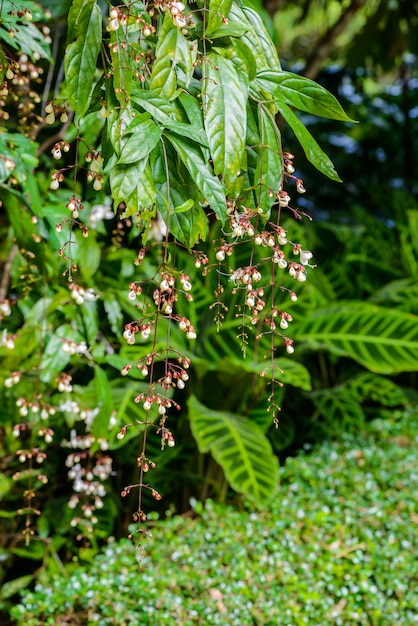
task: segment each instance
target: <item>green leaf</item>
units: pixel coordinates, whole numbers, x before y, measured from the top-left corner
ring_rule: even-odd
[[[29,575],[24,575],[9,581],[3,583],[0,592],[0,598],[3,600],[10,598],[22,590],[29,586],[33,579],[33,575],[27,574]]]
[[[226,217],[226,203],[225,196],[222,184],[205,162],[199,149],[194,143],[182,138],[169,135],[168,138],[174,148],[195,182],[204,202],[208,204],[219,220],[223,223]]]
[[[222,26],[224,18],[228,18],[229,13],[232,5],[232,0],[210,0],[209,4],[208,15],[207,21],[206,28],[204,35],[210,37],[214,33]]]
[[[90,235],[87,239],[81,235],[77,237],[77,254],[80,272],[84,278],[91,278],[95,274],[100,266],[102,248],[98,243],[94,236]]]
[[[274,120],[264,107],[260,106],[258,111],[259,125],[259,130],[261,145],[257,150],[258,154],[257,164],[254,177],[254,192],[256,199],[257,205],[262,208],[263,212],[268,215],[272,206],[276,200],[276,195],[281,188],[282,182],[282,152],[280,136],[280,132]]]
[[[266,504],[278,487],[278,461],[272,451],[270,443],[259,427],[248,419],[231,413],[210,410],[192,396],[188,402],[189,415],[192,432],[202,453],[209,451],[222,468],[231,487],[255,502],[260,507]]]
[[[240,7],[237,3],[233,3],[229,15],[230,22],[248,26],[248,30],[241,36],[241,40],[251,51],[255,59],[258,71],[265,70],[281,71],[280,63],[276,47],[275,47],[259,13],[251,7]]]
[[[311,398],[325,420],[327,425],[327,432],[334,433],[343,431],[348,432],[357,432],[364,425],[365,417],[364,413],[357,399],[344,390],[342,390],[334,390],[311,395]]]
[[[164,124],[168,118],[181,120],[179,111],[175,104],[162,97],[150,90],[138,90],[133,92],[132,91],[131,100],[133,102],[144,110],[150,113],[154,120],[159,123]]]
[[[202,96],[205,128],[213,161],[214,174],[221,175],[227,188],[233,185],[241,170],[245,148],[247,88],[240,76],[240,72],[231,61],[219,55],[210,53],[204,61],[202,88]]]
[[[245,24],[240,24],[232,22],[228,22],[227,24],[222,24],[215,31],[210,33],[210,39],[214,40],[226,37],[238,38],[245,34],[249,29],[249,25]]]
[[[338,101],[330,92],[320,85],[309,79],[290,72],[281,71],[275,72],[264,70],[257,74],[256,82],[268,91],[282,99],[289,105],[295,108],[312,114],[318,116],[341,121],[354,122],[344,111]]]
[[[150,117],[148,112],[136,117],[133,124],[128,127],[123,137],[121,154],[117,164],[130,164],[141,160],[148,156],[157,144],[162,134],[162,130]]]
[[[122,107],[126,107],[134,84],[134,76],[137,68],[133,59],[135,55],[132,53],[133,43],[130,39],[129,34],[122,27],[115,31],[111,31],[111,39],[110,52],[112,61],[113,71],[112,77],[114,90],[114,94],[118,100]]]
[[[197,143],[205,147],[208,147],[208,140],[206,134],[204,130],[196,126],[173,120],[167,119],[164,124],[166,128],[184,137],[191,139]]]
[[[169,229],[171,235],[190,249],[198,242],[206,238],[208,221],[205,212],[194,200],[187,197],[183,190],[179,190],[170,184],[170,196],[171,204],[169,216],[167,213],[167,184],[165,183],[160,187],[160,192],[157,196],[157,205],[165,224],[168,217]]]
[[[85,4],[84,0],[72,0],[70,8],[68,12],[67,25],[67,43],[77,38],[78,30],[78,24]]]
[[[155,202],[155,191],[151,168],[147,157],[139,161],[127,165],[117,164],[110,170],[110,184],[115,205],[116,206],[124,202],[125,206],[124,216],[128,217],[132,215],[154,206]]]
[[[184,70],[186,79],[185,86],[188,86],[192,77],[197,53],[197,43],[185,38],[180,29],[174,25],[172,17],[167,11],[164,18],[163,24],[159,33],[157,46],[155,54],[156,56],[152,69],[150,88],[157,94],[168,99],[172,97],[177,87],[177,83],[176,66],[178,65]]]
[[[121,307],[115,293],[111,292],[112,293],[104,292],[101,296],[106,314],[111,328],[113,332],[116,336],[120,335],[123,323],[123,316]]]
[[[62,337],[71,340],[76,340],[74,333],[69,325],[62,325],[55,330],[55,334],[50,337],[42,356],[40,367],[40,379],[44,382],[49,382],[55,378],[66,366],[69,362],[70,358],[69,354],[63,350],[63,346]]]
[[[108,379],[106,373],[99,365],[95,365],[94,372],[94,377],[96,388],[98,413],[93,421],[91,429],[92,434],[97,438],[105,437],[108,433],[110,416],[111,416],[113,409],[113,402],[112,395]]]
[[[234,51],[232,59],[235,64],[242,72],[248,76],[248,80],[251,81],[255,78],[256,74],[256,62],[253,54],[249,47],[239,39],[232,40],[232,44]]]
[[[418,316],[376,306],[363,302],[351,302],[332,305],[294,323],[294,334],[296,341],[304,341],[313,346],[327,349],[334,354],[348,356],[373,372],[384,374],[393,374],[409,371],[417,371],[418,337]]]
[[[292,129],[303,149],[308,160],[321,172],[331,179],[340,182],[341,181],[331,161],[324,151],[319,146],[302,122],[296,116],[283,99],[278,98],[278,107],[283,117]]]
[[[76,33],[76,39],[67,45],[65,53],[65,73],[68,86],[67,92],[69,104],[78,117],[82,117],[89,106],[89,98],[95,75],[97,58],[100,50],[102,39],[102,20],[100,10],[95,0],[87,0],[82,3],[77,21],[74,25]]]
[[[369,400],[391,407],[398,406],[405,404],[407,398],[405,393],[402,388],[391,380],[385,377],[369,372],[364,372],[340,386],[349,393],[356,396],[360,401]]]

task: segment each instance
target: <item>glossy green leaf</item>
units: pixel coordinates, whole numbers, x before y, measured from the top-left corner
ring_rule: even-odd
[[[261,507],[271,498],[278,486],[278,461],[272,451],[271,446],[262,429],[248,419],[228,412],[214,411],[201,404],[193,395],[188,402],[189,415],[192,432],[202,453],[209,451],[222,468],[228,481],[233,489],[241,493]]]
[[[148,161],[148,157],[128,165],[118,164],[111,169],[109,179],[115,206],[119,206],[123,202],[126,208],[123,214],[127,217],[154,206],[155,202],[155,194],[154,183],[150,166]]]
[[[418,317],[413,315],[377,306],[364,302],[352,302],[335,304],[298,320],[293,329],[296,340],[327,349],[334,354],[348,356],[373,372],[384,374],[391,374],[417,370],[418,338]]]
[[[96,69],[96,64],[102,41],[102,20],[100,10],[95,0],[86,0],[82,4],[75,27],[76,39],[67,45],[65,53],[65,72],[67,83],[68,100],[71,107],[80,118],[89,107],[89,97],[94,81]]]
[[[233,22],[229,22],[225,24],[222,23],[215,31],[210,33],[210,39],[214,40],[226,37],[238,38],[245,34],[249,29],[249,25],[245,24],[241,24]]]
[[[164,124],[167,118],[176,119],[181,121],[181,117],[178,109],[175,104],[160,96],[156,93],[150,90],[137,90],[132,93],[131,98],[132,102],[139,106],[142,110],[149,112],[155,121]]]
[[[168,99],[172,97],[177,87],[176,65],[180,66],[184,71],[186,80],[184,85],[187,87],[192,77],[197,53],[197,43],[185,37],[179,28],[174,25],[171,15],[167,12],[164,18],[163,24],[159,33],[158,44],[155,52],[156,56],[151,75],[150,88],[157,94]]]
[[[261,105],[258,112],[260,140],[261,144],[257,151],[258,156],[254,179],[254,193],[257,201],[257,205],[262,208],[263,212],[268,215],[270,210],[276,199],[276,195],[279,191],[282,185],[282,156],[280,132],[274,120],[271,116]]]
[[[208,147],[208,140],[206,134],[204,130],[196,126],[182,122],[174,121],[176,120],[167,119],[164,125],[167,129],[172,131],[184,137],[191,139],[196,142],[205,147]]]
[[[165,182],[161,187],[157,196],[157,206],[165,223],[168,221],[170,233],[190,250],[197,242],[205,239],[207,234],[208,224],[207,218],[205,213],[198,203],[187,197],[187,190],[180,190],[170,185],[170,195],[171,205],[169,215],[167,209],[167,185]]]
[[[114,94],[124,108],[129,99],[134,83],[134,76],[136,69],[133,59],[133,55],[131,49],[132,43],[127,41],[127,35],[124,29],[120,28],[115,31],[111,31],[111,41],[110,52],[112,61],[113,71],[112,77],[114,89]]]
[[[314,115],[341,121],[354,122],[344,111],[336,98],[327,90],[317,83],[309,79],[290,72],[274,72],[267,70],[258,72],[256,82],[261,85],[264,89],[281,98],[290,106]]]
[[[168,138],[196,184],[198,189],[202,195],[203,202],[208,204],[219,220],[223,223],[226,217],[226,203],[225,196],[222,184],[219,180],[213,173],[210,168],[203,159],[202,155],[198,147],[192,142],[182,138],[169,135]]]
[[[241,170],[245,147],[246,119],[247,87],[241,78],[239,71],[232,62],[219,55],[211,53],[206,58],[203,72],[202,93],[205,129],[209,144],[215,174],[221,175],[227,189],[234,183]]]
[[[234,51],[232,58],[233,61],[242,72],[247,76],[249,81],[251,81],[255,78],[257,69],[255,60],[254,56],[252,52],[246,44],[239,39],[235,39],[231,41]]]
[[[210,0],[207,15],[207,20],[205,32],[205,36],[210,36],[214,33],[222,26],[224,19],[228,17],[232,4],[232,0]]]
[[[148,156],[157,144],[162,134],[162,127],[158,127],[147,112],[135,118],[134,123],[128,127],[123,137],[122,144],[121,154],[118,160],[118,164],[130,164],[141,160]]]
[[[278,105],[280,112],[295,134],[303,149],[308,160],[321,172],[331,179],[340,182],[341,181],[331,161],[324,151],[320,147],[304,125],[293,112],[283,99],[278,99]]]
[[[233,3],[229,15],[229,19],[231,23],[236,23],[247,26],[248,30],[241,36],[241,40],[253,53],[258,71],[265,69],[266,70],[281,71],[280,63],[276,47],[273,43],[260,15],[256,10],[249,6],[241,7],[237,4]]]
[[[78,24],[83,11],[84,0],[72,0],[70,8],[68,12],[67,25],[67,42],[71,41],[77,37],[78,29]]]

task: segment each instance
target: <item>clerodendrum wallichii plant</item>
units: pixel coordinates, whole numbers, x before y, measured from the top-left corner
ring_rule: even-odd
[[[138,497],[134,518],[140,532],[146,519],[143,502],[145,492],[160,500],[148,471],[156,466],[148,451],[149,439],[157,433],[163,447],[175,445],[170,416],[181,408],[177,401],[189,378],[188,370],[199,328],[188,312],[201,283],[212,277],[212,320],[219,328],[226,317],[254,364],[252,372],[261,374],[275,424],[279,408],[276,389],[282,385],[281,349],[292,355],[294,346],[286,331],[293,317],[286,311],[286,301],[297,299],[295,285],[305,282],[312,255],[283,228],[283,211],[302,220],[295,196],[306,191],[296,174],[292,155],[283,150],[277,116],[290,125],[311,163],[326,176],[339,181],[332,164],[292,109],[343,121],[350,121],[333,96],[314,82],[281,69],[277,52],[258,12],[247,1],[217,0],[191,2],[187,6],[177,1],[132,2],[106,7],[95,0],[74,0],[68,14],[64,77],[53,94],[50,90],[54,74],[43,12],[33,2],[12,3],[2,2],[1,33],[3,44],[1,74],[4,111],[20,97],[22,105],[18,130],[0,133],[0,170],[4,204],[16,243],[10,247],[10,266],[15,255],[32,267],[35,282],[43,275],[44,292],[38,310],[44,323],[37,344],[38,361],[30,351],[4,359],[10,372],[4,380],[10,402],[13,386],[26,380],[26,395],[17,394],[13,434],[27,443],[15,452],[27,469],[15,473],[14,479],[26,484],[25,533],[32,534],[35,488],[49,479],[36,468],[45,458],[44,448],[53,440],[56,417],[63,412],[69,425],[84,419],[85,435],[72,429],[67,464],[76,492],[69,503],[76,511],[72,524],[87,531],[95,521],[112,465],[106,448],[138,431],[141,438],[136,482],[123,488],[122,496],[137,489]],[[262,503],[272,492],[278,479],[275,463],[269,473],[253,470],[273,453],[263,431],[248,419],[226,412],[221,416],[191,396],[188,403],[192,431],[202,452],[212,452],[233,488]],[[86,284],[100,266],[100,252],[94,227],[110,208],[88,200],[96,191],[101,202],[110,197],[121,231],[127,223],[142,240],[125,284],[114,283],[115,293],[97,292]],[[131,424],[112,409],[112,390],[103,365],[116,366],[124,377],[144,377],[130,401],[137,404]],[[71,394],[74,371],[88,367],[98,406],[80,411],[70,399],[63,403],[56,395]],[[121,331],[130,351],[118,348],[116,340],[109,351],[89,327],[98,316],[96,299],[101,297],[115,335]],[[55,248],[65,265],[60,271],[66,282],[52,297],[47,282],[56,278],[40,265],[51,266]],[[48,314],[59,310],[68,316],[69,305],[80,308],[83,324],[56,322],[56,329],[48,326]],[[46,185],[41,171],[49,150],[60,164]],[[7,278],[2,282],[1,314],[4,319],[12,313]],[[17,328],[14,336],[3,333],[3,353],[25,342]],[[125,303],[113,308],[116,291],[124,291]],[[34,154],[34,139],[45,134],[47,138]],[[27,279],[20,302],[34,291]],[[53,137],[46,128],[61,120]],[[202,277],[192,284],[188,268]],[[28,321],[22,328],[22,336],[28,337]],[[45,83],[39,72],[49,67]],[[88,268],[97,251],[99,262]],[[34,183],[34,167],[38,175],[39,187]],[[239,453],[246,457],[239,468]]]

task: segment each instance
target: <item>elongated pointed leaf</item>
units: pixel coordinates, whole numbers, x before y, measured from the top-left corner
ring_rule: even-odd
[[[155,192],[153,179],[151,169],[148,161],[148,157],[139,161],[126,165],[118,164],[110,170],[110,182],[113,198],[116,206],[124,202],[126,206],[124,214],[126,218],[131,215],[154,206],[155,202]]]
[[[167,201],[168,191],[166,182],[162,184],[157,195],[157,206],[165,223],[168,219],[170,233],[179,241],[184,244],[190,250],[197,242],[206,239],[208,221],[205,213],[198,203],[189,197],[186,189],[181,189],[177,181],[172,181],[173,185],[170,181],[170,199],[171,203],[169,215],[167,209]],[[176,184],[180,188],[178,189],[172,186]]]
[[[148,90],[137,90],[132,92],[131,98],[132,102],[139,106],[142,110],[149,112],[155,121],[163,124],[169,118],[181,120],[181,117],[178,109],[175,104],[160,96],[155,92]]]
[[[71,107],[80,118],[89,107],[89,98],[95,75],[97,58],[100,50],[102,39],[102,20],[100,10],[95,0],[86,0],[82,5],[74,26],[76,33],[76,39],[67,46],[65,54],[65,73],[68,85],[68,100]]]
[[[327,90],[317,83],[309,79],[290,72],[274,72],[267,70],[263,70],[257,74],[256,82],[261,85],[264,89],[284,99],[287,104],[297,109],[319,116],[331,119],[342,121],[355,122],[344,111],[335,97]]]
[[[418,371],[418,316],[379,307],[363,302],[352,302],[345,304],[333,305],[295,323],[294,334],[296,340],[311,343],[318,347],[323,347],[335,354],[348,356],[373,372],[384,374],[392,374],[408,371]]]
[[[220,221],[223,223],[226,217],[226,202],[223,187],[220,181],[213,173],[210,168],[205,162],[199,149],[196,144],[178,136],[169,135],[168,138],[187,169],[190,175],[203,195],[203,201],[208,204]]]
[[[281,67],[276,47],[275,47],[259,13],[254,9],[247,6],[241,8],[237,3],[233,3],[229,15],[230,22],[248,26],[248,29],[240,38],[243,43],[246,44],[253,54],[256,62],[257,70],[269,69],[275,71],[280,71]]]
[[[153,65],[150,85],[150,89],[165,98],[170,99],[177,87],[176,65],[178,65],[184,70],[186,78],[186,88],[192,79],[197,52],[197,44],[189,39],[186,39],[179,28],[174,25],[173,20],[170,14],[166,13],[159,35],[155,61]]]
[[[282,159],[280,135],[279,130],[274,120],[261,106],[259,109],[259,131],[261,144],[258,151],[258,156],[256,169],[254,179],[254,192],[258,206],[262,208],[264,214],[268,215],[270,210],[276,199],[276,195],[281,188],[282,182]]]
[[[119,164],[127,164],[142,160],[147,157],[157,144],[162,134],[162,129],[150,118],[149,114],[143,114],[136,119],[134,125],[129,126],[125,134],[121,155],[118,161]]]
[[[231,61],[216,54],[209,54],[205,60],[204,79],[202,86],[202,97],[204,109],[204,123],[212,157],[215,174],[221,175],[227,188],[233,184],[241,170],[245,146],[247,89],[245,84],[240,78],[239,71]]]
[[[259,426],[247,419],[231,413],[214,411],[201,404],[195,397],[191,397],[188,402],[191,429],[201,452],[210,452],[222,468],[228,481],[233,489],[253,500],[258,506],[262,506],[273,496],[278,484],[278,461],[272,451],[271,445]]]
[[[341,181],[331,161],[324,151],[319,146],[302,122],[301,122],[282,98],[278,98],[278,105],[280,112],[295,134],[303,149],[308,160],[321,172],[331,179],[340,182]]]
[[[189,138],[203,146],[208,148],[208,141],[204,130],[194,125],[176,121],[175,120],[167,119],[164,125],[166,128],[184,137]]]
[[[127,103],[134,84],[134,76],[136,68],[132,53],[131,42],[127,43],[129,35],[122,27],[115,31],[111,31],[111,42],[110,51],[113,69],[113,74],[112,76],[115,96],[124,108]]]
[[[208,17],[207,22],[205,34],[206,36],[210,36],[214,33],[220,28],[223,23],[224,18],[228,18],[229,13],[232,5],[232,0],[210,0],[209,5]]]

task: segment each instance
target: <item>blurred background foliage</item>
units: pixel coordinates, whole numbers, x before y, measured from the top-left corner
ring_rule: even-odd
[[[266,386],[258,377],[260,366],[250,358],[243,360],[236,336],[240,329],[232,313],[225,320],[223,332],[218,335],[209,306],[213,300],[213,274],[202,279],[186,256],[182,261],[198,291],[187,315],[200,326],[199,341],[192,351],[180,335],[172,339],[192,359],[190,397],[175,426],[177,447],[160,452],[157,442],[149,454],[159,465],[155,487],[165,495],[159,513],[188,510],[190,498],[232,500],[238,454],[228,461],[208,438],[204,439],[198,420],[206,414],[206,423],[226,415],[228,428],[239,430],[236,415],[249,419],[270,441],[275,458],[260,459],[261,473],[277,472],[277,458],[282,462],[306,444],[367,428],[367,423],[388,408],[405,406],[417,402],[418,340],[418,228],[417,170],[418,80],[418,2],[403,0],[302,1],[268,0],[258,7],[277,45],[284,69],[307,75],[331,90],[357,124],[341,124],[303,114],[302,119],[326,153],[330,155],[344,183],[333,183],[310,168],[290,131],[283,125],[284,147],[295,155],[296,170],[309,191],[298,203],[314,220],[288,224],[289,230],[314,253],[315,268],[292,309],[296,354],[282,362],[284,387],[280,391],[281,412],[277,431],[266,411]],[[38,144],[52,145],[49,129],[40,129],[36,145],[22,138],[11,143],[3,132],[0,138],[11,157],[25,153],[20,182],[38,205],[49,247],[40,250],[34,243],[35,229],[16,196],[2,188],[9,212],[2,210],[0,226],[3,245],[0,254],[1,269],[11,275],[12,295],[18,302],[8,323],[8,333],[19,332],[14,353],[1,346],[2,383],[10,371],[32,368],[40,345],[40,326],[47,335],[47,347],[40,364],[45,387],[69,364],[68,354],[56,349],[62,338],[75,343],[88,339],[95,366],[81,357],[70,360],[74,391],[70,397],[87,411],[101,405],[101,411],[91,430],[96,439],[108,437],[115,471],[106,481],[107,496],[88,549],[76,540],[78,531],[70,526],[72,513],[66,506],[72,492],[60,445],[49,446],[45,472],[51,476],[49,486],[39,490],[39,538],[25,547],[19,535],[22,518],[9,512],[20,507],[22,493],[10,479],[20,464],[12,459],[21,443],[13,438],[16,408],[13,396],[7,386],[2,388],[1,444],[3,449],[0,486],[2,535],[0,574],[5,581],[18,581],[3,594],[3,605],[45,568],[53,575],[59,574],[63,561],[75,555],[89,557],[108,535],[124,536],[130,522],[130,504],[118,496],[135,468],[137,445],[129,436],[120,442],[115,436],[122,425],[132,423],[138,416],[133,397],[142,390],[138,371],[121,380],[120,368],[132,358],[139,358],[138,348],[120,347],[123,324],[136,315],[126,295],[139,242],[135,229],[114,219],[98,220],[87,241],[77,235],[83,284],[102,296],[79,307],[68,294],[57,254],[62,242],[54,227],[62,217],[63,196],[50,193],[47,173],[54,162]],[[52,40],[58,48],[68,2],[43,1],[42,5],[53,13]],[[84,219],[93,223],[99,210],[106,216],[106,195],[87,192]],[[79,416],[66,407],[65,419],[55,418],[56,440],[69,439],[68,430],[79,426]],[[37,187],[24,174],[38,163]],[[84,136],[95,136],[95,126],[86,121]],[[12,115],[6,128],[15,134],[18,122]],[[49,78],[58,86],[60,69],[57,65]],[[23,396],[33,380],[21,381],[19,391]],[[13,250],[15,236],[27,254]],[[40,62],[48,74],[48,55]],[[58,393],[49,402],[59,405]],[[110,414],[117,416],[108,428]],[[92,453],[101,455],[97,444]]]

